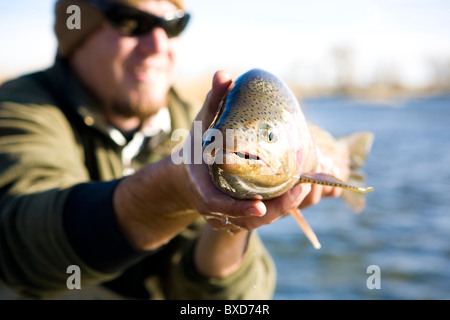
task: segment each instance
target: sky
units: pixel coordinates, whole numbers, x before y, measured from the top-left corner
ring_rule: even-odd
[[[430,79],[430,61],[450,61],[450,0],[328,0],[229,0],[225,1],[203,0],[187,0],[187,9],[192,15],[191,21],[181,40],[181,55],[178,63],[179,77],[190,78],[211,74],[220,68],[238,75],[256,66],[303,85],[331,85],[336,78],[335,50],[342,47],[351,53],[351,67],[353,78],[360,84],[370,84],[378,74],[392,74],[407,85],[416,86],[425,85]],[[46,67],[52,63],[56,49],[56,40],[53,33],[53,7],[56,0],[24,0],[12,1],[0,0],[0,37],[2,45],[0,52],[0,78],[9,77]]]

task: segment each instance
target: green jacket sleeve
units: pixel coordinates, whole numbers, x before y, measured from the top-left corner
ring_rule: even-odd
[[[193,262],[193,252],[196,241],[196,234],[195,229],[188,229],[176,239],[180,242],[171,256],[168,267],[166,268],[167,272],[162,278],[162,288],[165,297],[169,299],[179,299],[238,300],[250,300],[271,299],[275,288],[276,280],[276,272],[275,265],[270,255],[264,246],[256,231],[254,231],[249,239],[249,243],[243,263],[239,269],[229,276],[224,278],[206,277],[198,273]],[[200,228],[204,224],[204,220],[200,219],[190,228]]]
[[[115,275],[97,273],[82,262],[74,252],[66,238],[63,226],[62,212],[65,201],[73,186],[90,178],[83,164],[83,156],[76,143],[73,131],[63,114],[59,109],[51,105],[51,99],[37,90],[32,90],[33,84],[25,79],[3,85],[0,97],[0,256],[0,277],[10,286],[20,292],[35,296],[44,297],[66,291],[67,269],[70,265],[78,265],[82,271],[82,284],[87,285],[109,279]],[[27,88],[26,93],[18,89]]]

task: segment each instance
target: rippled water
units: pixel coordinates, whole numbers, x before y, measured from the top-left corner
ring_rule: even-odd
[[[366,165],[367,184],[374,187],[375,191],[368,195],[366,211],[356,216],[338,199],[326,199],[316,206],[305,210],[303,214],[315,231],[322,245],[320,250],[314,250],[292,217],[288,216],[260,229],[260,234],[277,264],[278,276],[275,299],[450,299],[450,100],[450,95],[438,97],[400,100],[385,104],[357,101],[346,98],[327,98],[306,100],[302,103],[308,119],[336,135],[342,135],[361,130],[372,131],[375,135],[375,141]],[[379,267],[381,288],[369,290],[366,283],[371,274],[366,271],[371,264]]]

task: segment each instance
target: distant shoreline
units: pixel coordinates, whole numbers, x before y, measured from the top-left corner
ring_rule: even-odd
[[[376,85],[364,87],[358,86],[346,88],[326,87],[306,87],[287,83],[290,88],[300,101],[304,99],[314,98],[339,97],[346,97],[371,103],[376,102],[383,104],[389,104],[395,100],[399,100],[415,98],[424,98],[439,95],[450,95],[450,88],[444,89],[429,87],[404,87],[384,85]],[[176,83],[176,87],[181,95],[196,104],[202,105],[205,98],[211,87],[211,79],[204,77],[188,81],[183,80]]]
[[[448,88],[428,87],[404,87],[396,85],[392,85],[380,84],[368,86],[353,86],[344,88],[330,87],[307,87],[288,83],[288,85],[296,96],[301,100],[311,98],[342,97],[346,97],[358,100],[370,102],[379,102],[382,104],[388,104],[394,100],[417,98],[423,98],[441,95],[450,95],[450,85]],[[193,77],[189,80],[183,78],[175,83],[175,87],[183,97],[195,104],[202,105],[207,94],[211,88],[211,79],[205,76]],[[6,77],[0,75],[0,85],[16,77]]]

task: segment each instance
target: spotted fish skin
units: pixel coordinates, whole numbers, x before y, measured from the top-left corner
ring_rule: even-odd
[[[345,137],[334,137],[326,131],[311,124],[307,123],[297,99],[286,84],[271,73],[258,69],[253,69],[240,76],[227,96],[223,99],[219,111],[209,129],[203,142],[204,153],[210,154],[214,161],[208,164],[210,175],[217,186],[223,191],[236,198],[243,199],[270,199],[280,195],[299,183],[315,183],[343,188],[342,198],[356,214],[361,212],[365,206],[365,194],[374,188],[363,188],[364,178],[358,170],[364,165],[366,156],[369,152],[373,141],[373,134],[369,132],[357,132]]]
[[[285,83],[272,74],[260,69],[253,69],[240,76],[229,93],[223,100],[219,111],[210,128],[210,134],[205,138],[203,147],[207,149],[215,138],[211,137],[219,131],[222,135],[223,139],[216,149],[216,161],[208,166],[211,175],[214,181],[221,189],[235,198],[248,199],[268,199],[281,195],[296,184],[301,173],[312,171],[317,165],[317,157],[316,150],[306,121],[297,99]],[[222,153],[217,152],[222,147]]]
[[[203,144],[204,156],[209,154],[208,170],[215,184],[223,191],[236,198],[243,199],[270,199],[280,195],[299,183],[312,183],[343,188],[342,198],[356,214],[361,212],[365,205],[365,194],[374,190],[370,187],[365,188],[360,185],[365,181],[358,171],[363,165],[372,145],[373,135],[367,132],[357,132],[346,137],[336,138],[320,128],[307,123],[296,97],[282,81],[273,75],[263,70],[253,69],[240,76],[227,96],[223,99],[219,111],[209,129],[205,134]],[[316,250],[321,247],[317,237],[297,207],[289,210]]]

